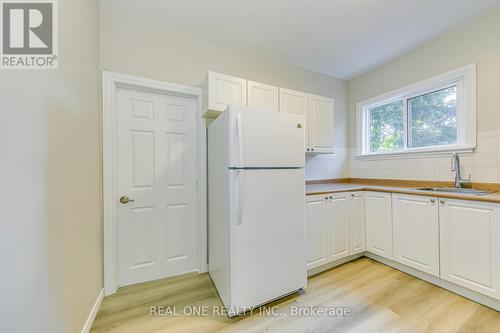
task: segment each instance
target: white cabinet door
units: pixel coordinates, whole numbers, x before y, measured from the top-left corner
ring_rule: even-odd
[[[328,217],[328,227],[329,261],[337,260],[346,257],[350,255],[350,224],[351,216],[350,193],[338,193],[329,196],[328,203],[329,216]]]
[[[500,300],[500,205],[495,204],[460,200],[440,199],[439,215],[440,221],[441,278]]]
[[[328,259],[327,235],[327,222],[328,216],[326,196],[319,195],[321,196],[310,196],[306,197],[306,223],[307,257],[307,269],[311,269],[322,265],[326,263]]]
[[[247,106],[250,108],[255,108],[264,110],[275,111],[279,111],[279,88],[274,86],[256,82],[251,81],[247,81]]]
[[[436,198],[422,196],[410,195],[392,194],[393,222],[394,260],[406,265],[435,276],[439,276],[439,227],[438,204]]]
[[[208,109],[215,111],[223,111],[230,105],[245,107],[247,100],[247,82],[246,80],[226,75],[212,72],[208,72]]]
[[[308,152],[309,150],[309,133],[308,135],[309,127],[308,121],[309,95],[302,92],[281,88],[279,88],[280,101],[279,106],[280,112],[285,112],[303,115],[306,117],[306,124],[305,147]]]
[[[373,192],[366,192],[366,211],[367,251],[392,260],[393,254],[392,227],[391,197],[391,193]]]
[[[334,101],[333,99],[320,96],[310,95],[309,98],[309,115],[308,120],[309,146],[310,150],[317,153],[334,153]]]
[[[351,214],[350,238],[351,246],[351,253],[352,255],[360,253],[366,251],[366,231],[365,196],[365,192],[356,192],[350,193],[351,199],[351,206],[350,210]]]

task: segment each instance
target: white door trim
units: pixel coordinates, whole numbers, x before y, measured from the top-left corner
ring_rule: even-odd
[[[117,135],[116,92],[118,88],[130,88],[138,90],[184,96],[196,99],[198,103],[197,120],[198,192],[197,198],[198,204],[198,221],[197,225],[198,235],[198,272],[207,272],[207,256],[206,177],[206,120],[202,116],[202,90],[199,88],[169,83],[143,78],[106,71],[102,71],[102,124],[103,146],[103,197],[104,231],[104,292],[106,296],[115,293],[118,287],[117,232],[117,226],[118,210],[116,204],[118,196],[118,182],[116,169],[117,163]]]

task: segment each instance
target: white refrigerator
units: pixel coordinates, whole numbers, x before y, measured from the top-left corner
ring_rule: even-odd
[[[208,127],[208,160],[209,272],[223,303],[229,312],[229,316],[233,316],[306,287],[307,280],[306,265],[306,243],[304,209],[305,187],[304,116],[300,115],[243,108],[230,106]]]

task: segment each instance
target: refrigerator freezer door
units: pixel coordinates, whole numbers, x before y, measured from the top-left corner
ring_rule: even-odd
[[[305,163],[304,145],[305,131],[305,120],[303,115],[257,110],[230,106],[227,110],[228,114],[229,140],[229,167],[303,167]]]
[[[304,208],[304,169],[258,170],[230,170],[231,203],[230,220],[231,304],[225,304],[239,313],[251,307],[263,304],[306,286],[306,256]]]

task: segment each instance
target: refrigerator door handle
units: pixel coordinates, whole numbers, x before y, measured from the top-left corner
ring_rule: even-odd
[[[242,221],[244,205],[245,184],[245,171],[241,169],[239,170],[238,171],[238,208],[237,225],[241,225]]]
[[[238,137],[238,146],[239,162],[239,166],[242,167],[245,165],[244,162],[244,154],[243,139],[243,135],[242,118],[240,113],[236,113],[236,121]]]

